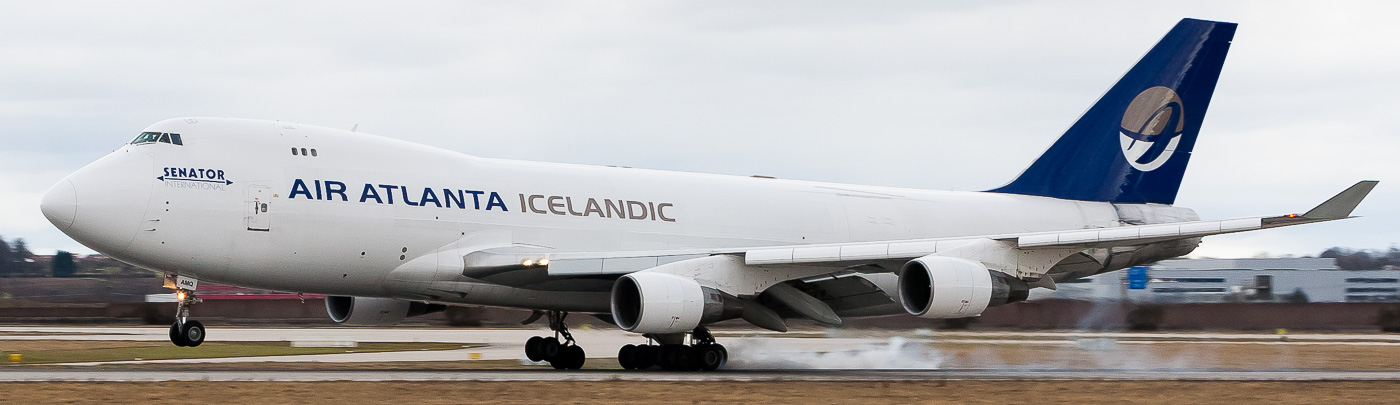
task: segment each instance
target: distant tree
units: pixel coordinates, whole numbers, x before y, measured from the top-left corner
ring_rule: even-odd
[[[1339,268],[1345,270],[1357,270],[1374,269],[1373,262],[1369,256],[1364,253],[1353,253],[1336,258],[1336,262]]]
[[[1334,258],[1339,269],[1346,270],[1370,270],[1381,269],[1387,266],[1395,266],[1400,265],[1400,247],[1392,247],[1385,251],[1376,250],[1372,251],[1362,250],[1355,250],[1337,247],[1330,248],[1321,253],[1320,258]]]
[[[13,267],[13,256],[9,244],[5,242],[2,236],[0,236],[0,277],[8,277]]]
[[[10,274],[17,274],[29,275],[32,269],[32,264],[27,260],[33,258],[33,254],[29,251],[23,238],[18,238],[13,241],[11,249],[12,250]]]
[[[1297,304],[1305,304],[1310,302],[1308,295],[1300,288],[1296,288],[1293,292],[1282,297],[1285,302]]]
[[[12,247],[12,251],[15,257],[13,258],[20,260],[32,258],[33,254],[27,248],[26,242],[21,237],[14,240]]]
[[[1391,265],[1393,266],[1400,265],[1400,248],[1393,246],[1388,249],[1388,250],[1382,259],[1384,261],[1383,265]]]
[[[76,270],[76,266],[73,259],[73,254],[61,250],[56,253],[51,262],[51,277],[62,278],[74,277]]]

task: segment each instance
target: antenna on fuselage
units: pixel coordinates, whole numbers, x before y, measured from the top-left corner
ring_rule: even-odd
[[[358,124],[354,124],[350,130],[352,132],[357,132]]]

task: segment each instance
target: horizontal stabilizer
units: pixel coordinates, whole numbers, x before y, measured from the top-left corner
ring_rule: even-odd
[[[1377,184],[1379,181],[1361,181],[1304,214],[1303,218],[1316,219],[1340,219],[1349,217],[1352,212]]]

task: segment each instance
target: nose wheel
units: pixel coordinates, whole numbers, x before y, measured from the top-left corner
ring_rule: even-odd
[[[586,359],[585,351],[576,343],[563,320],[569,313],[561,311],[548,311],[550,327],[556,334],[552,337],[535,336],[528,339],[525,345],[525,355],[532,361],[547,361],[556,369],[578,369],[582,367]]]
[[[176,321],[170,326],[169,333],[171,342],[177,346],[184,347],[196,347],[203,343],[206,333],[204,325],[199,321],[189,319],[190,306],[203,301],[194,295],[193,291],[180,289],[176,291],[177,302]]]

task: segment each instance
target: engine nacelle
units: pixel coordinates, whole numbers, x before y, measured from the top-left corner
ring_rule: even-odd
[[[1023,301],[1028,297],[1029,287],[1024,281],[1000,272],[990,270],[978,261],[950,257],[926,256],[906,262],[898,281],[899,299],[905,310],[913,315],[925,318],[959,318],[979,315],[988,307]]]
[[[344,296],[326,296],[325,301],[327,311],[332,321],[341,324],[360,326],[391,326],[400,322],[405,318],[443,311],[447,307],[443,305],[383,298],[350,297]]]
[[[611,297],[611,311],[616,325],[627,331],[641,333],[680,333],[693,331],[698,325],[736,318],[742,315],[742,301],[712,288],[703,287],[694,279],[673,274],[649,272],[640,272],[622,276],[614,285]]]

